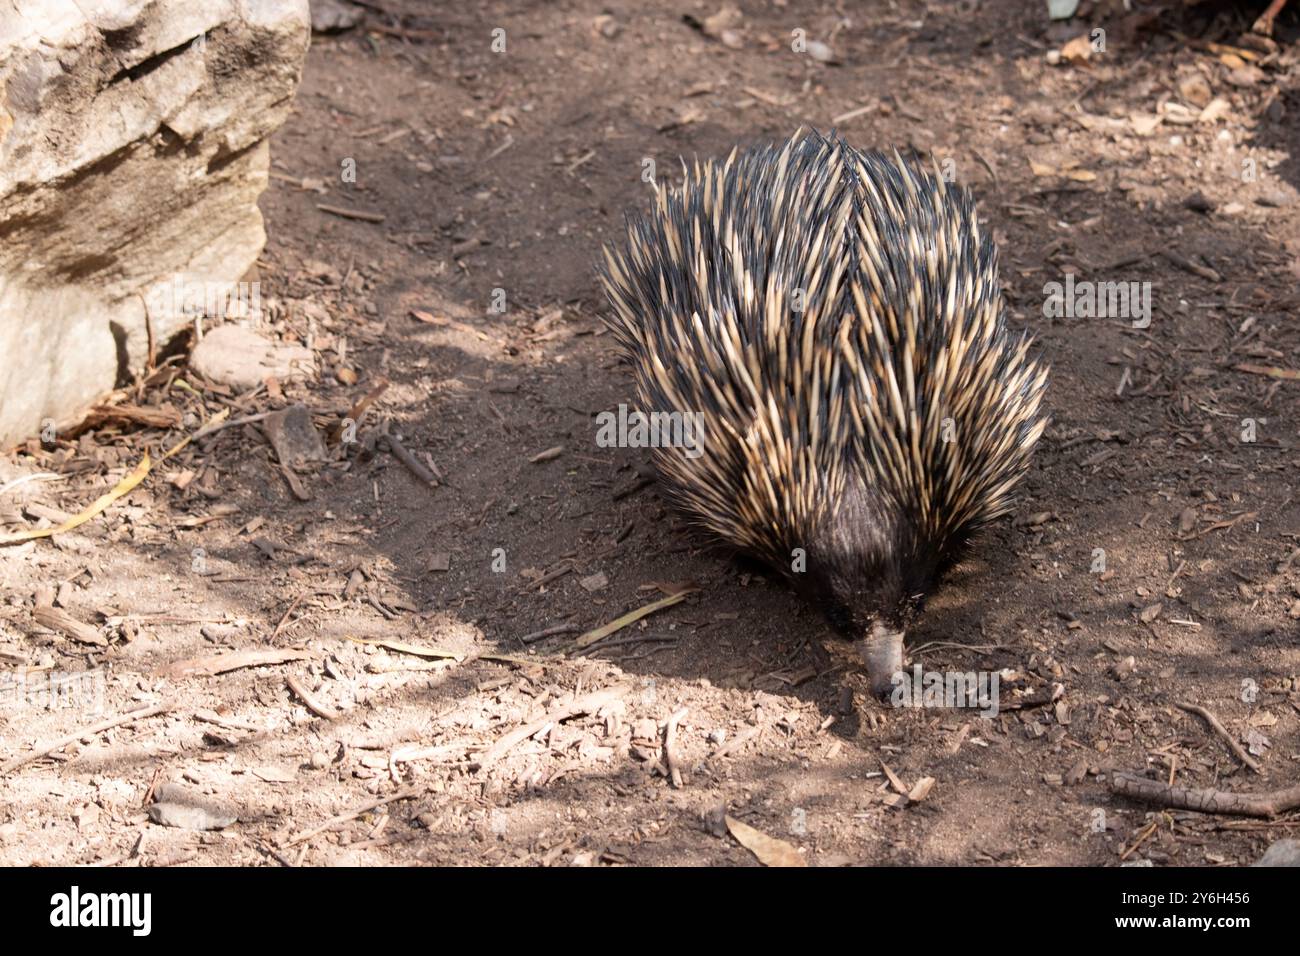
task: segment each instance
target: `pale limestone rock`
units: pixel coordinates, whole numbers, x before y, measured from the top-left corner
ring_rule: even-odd
[[[256,202],[267,181],[267,137],[284,121],[299,80],[310,33],[306,0],[0,0],[0,356],[0,448],[34,436],[47,418],[62,427],[76,423],[89,404],[145,367],[151,338],[157,348],[215,302],[225,315],[225,298],[237,298],[241,317],[248,317],[246,290],[236,285],[256,260],[266,238]]]
[[[315,373],[314,354],[302,346],[271,341],[253,330],[237,325],[225,325],[209,330],[191,354],[191,366],[207,379],[242,390],[247,390],[260,384],[268,377],[274,377],[282,382],[313,377]]]

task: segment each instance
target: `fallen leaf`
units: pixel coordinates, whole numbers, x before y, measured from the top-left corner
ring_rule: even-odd
[[[1272,744],[1268,737],[1253,728],[1249,728],[1244,736],[1249,753],[1254,756],[1263,756],[1266,750],[1272,747]]]
[[[579,649],[587,647],[650,614],[679,603],[694,591],[686,590],[638,608],[601,627],[585,633],[575,641],[574,648]]]
[[[306,650],[246,650],[175,661],[159,668],[155,671],[159,676],[178,677],[214,675],[249,667],[279,664],[295,660],[309,659],[316,655]]]
[[[589,592],[595,592],[605,588],[608,584],[608,577],[602,572],[598,572],[578,580],[580,585]]]
[[[769,836],[727,814],[725,821],[730,834],[743,846],[755,855],[759,862],[766,866],[793,867],[803,867],[807,865],[803,857],[794,846],[786,842]]]
[[[1081,34],[1068,42],[1062,47],[1060,53],[1063,60],[1073,64],[1082,64],[1089,60],[1093,51],[1090,38],[1085,34]]]
[[[1204,107],[1212,100],[1212,92],[1208,83],[1200,74],[1193,74],[1183,79],[1179,84],[1179,92],[1187,102],[1197,107]]]

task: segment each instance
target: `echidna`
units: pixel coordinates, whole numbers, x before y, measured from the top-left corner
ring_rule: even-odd
[[[1038,412],[1048,370],[1028,356],[1029,340],[1007,333],[993,242],[980,228],[970,193],[894,155],[855,149],[836,134],[799,133],[782,146],[762,146],[687,169],[680,189],[660,189],[649,217],[630,217],[626,249],[606,249],[602,279],[614,314],[607,321],[634,372],[640,401],[647,410],[702,414],[702,453],[658,447],[654,461],[670,501],[697,524],[777,569],[841,631],[858,641],[875,693],[884,695],[902,664],[903,633],[924,599],[980,527],[1011,510],[1012,493],[1047,422]]]

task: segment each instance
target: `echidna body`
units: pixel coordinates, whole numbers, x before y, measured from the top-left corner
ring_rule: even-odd
[[[629,221],[627,248],[607,251],[603,279],[613,313],[608,322],[633,370],[644,409],[703,414],[702,454],[660,447],[654,459],[670,500],[692,520],[779,570],[846,635],[860,640],[874,689],[883,694],[902,663],[902,634],[921,602],[979,528],[1010,510],[1013,491],[1047,422],[1038,413],[1048,370],[1030,358],[1028,340],[1007,333],[993,243],[980,229],[970,194],[904,161],[813,133],[692,167],[680,189],[661,189],[650,216]]]

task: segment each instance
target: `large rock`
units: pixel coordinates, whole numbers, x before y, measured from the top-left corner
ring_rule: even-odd
[[[1261,867],[1295,867],[1300,866],[1300,841],[1293,839],[1281,839],[1270,845],[1262,857],[1252,866]]]
[[[254,314],[261,304],[256,284],[241,284],[266,240],[256,201],[267,183],[267,136],[285,120],[298,83],[310,35],[308,0],[0,0],[0,357],[0,448],[33,436],[50,420],[60,427],[74,424],[88,405],[144,368],[150,353],[200,314]]]

